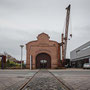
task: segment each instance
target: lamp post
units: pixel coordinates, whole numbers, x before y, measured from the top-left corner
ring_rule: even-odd
[[[24,45],[20,45],[21,49],[21,70],[22,68],[22,63],[23,53],[23,49]]]

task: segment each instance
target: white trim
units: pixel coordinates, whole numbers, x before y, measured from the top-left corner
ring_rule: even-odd
[[[31,58],[31,54],[30,56],[30,70],[32,69],[32,65]]]

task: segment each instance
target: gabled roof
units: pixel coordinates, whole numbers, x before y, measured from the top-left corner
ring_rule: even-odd
[[[43,32],[43,33],[40,34],[36,37],[38,38],[44,35],[45,36],[48,38],[50,38],[49,35]]]

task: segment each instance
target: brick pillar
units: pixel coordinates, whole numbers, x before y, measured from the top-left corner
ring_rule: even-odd
[[[58,43],[58,67],[61,67],[61,61],[60,63],[61,57],[61,52],[60,47],[60,43]]]

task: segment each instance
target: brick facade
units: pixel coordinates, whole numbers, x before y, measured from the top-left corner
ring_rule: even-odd
[[[60,48],[59,47],[59,43],[58,43],[55,41],[49,40],[50,38],[47,34],[43,33],[42,33],[40,34],[39,34],[36,41],[32,41],[27,43],[26,46],[26,67],[29,68],[30,68],[30,65],[32,65],[32,69],[37,69],[36,64],[36,59],[37,55],[42,54],[40,53],[45,53],[49,55],[51,58],[50,62],[51,64],[51,69],[56,68],[58,67],[60,58],[60,52],[57,52],[61,50],[59,50]],[[32,59],[32,64],[30,64],[30,56],[32,57],[31,61]]]

